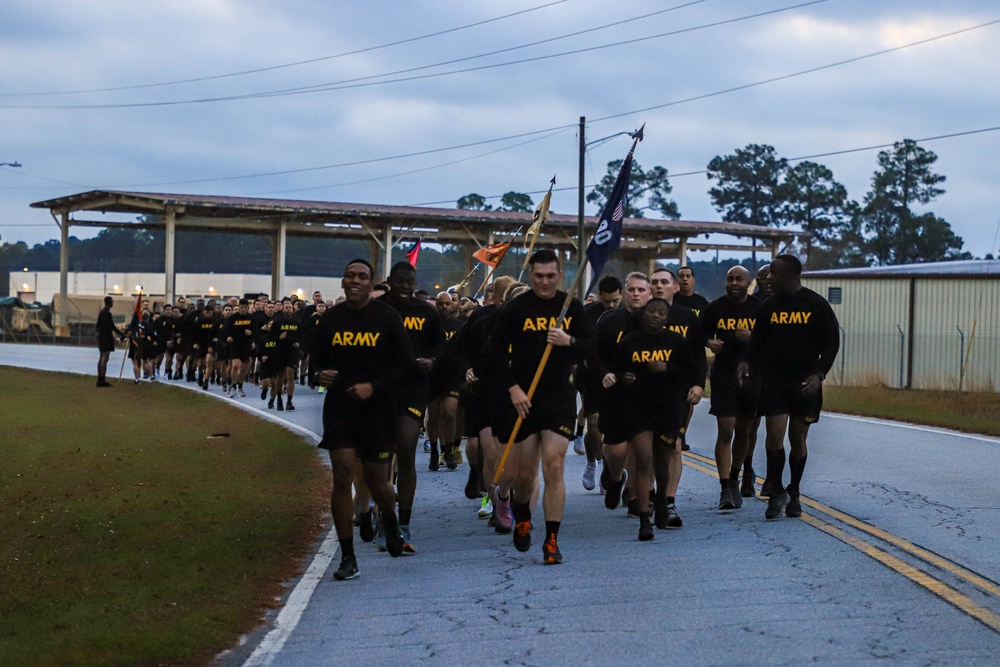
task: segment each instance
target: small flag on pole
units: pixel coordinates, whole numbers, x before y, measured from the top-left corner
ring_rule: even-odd
[[[555,176],[550,182],[550,188],[536,208],[533,214],[533,221],[531,226],[525,234],[524,243],[525,247],[532,245],[539,234],[549,215],[552,193],[552,188],[555,184]]]
[[[597,229],[586,251],[594,275],[583,297],[589,295],[600,278],[605,265],[612,253],[620,247],[624,213],[628,200],[628,189],[632,165],[632,153],[630,152],[625,160],[606,204],[601,214]]]
[[[416,268],[418,260],[420,250],[422,242],[422,239],[418,239],[409,252],[405,254],[410,265]]]
[[[495,243],[485,248],[481,248],[472,255],[478,261],[491,267],[495,267],[503,258],[510,246],[510,242]]]
[[[138,333],[141,321],[142,311],[141,307],[142,295],[141,288],[138,292],[137,299],[134,309],[132,318],[128,328],[131,332]]]

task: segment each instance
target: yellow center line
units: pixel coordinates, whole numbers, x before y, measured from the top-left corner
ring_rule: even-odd
[[[924,588],[1000,634],[1000,616],[973,601],[970,597],[928,574],[910,565],[901,559],[810,514],[803,513],[800,518],[810,525],[853,547]],[[889,533],[873,527],[827,506],[802,496],[803,503],[832,516],[867,533],[889,542],[945,570],[981,587],[975,580],[980,580],[995,588],[991,583],[965,569]],[[687,451],[684,465],[719,479],[717,471],[689,460],[693,459],[714,465],[713,460]],[[921,552],[930,555],[934,560],[919,556]],[[877,533],[884,533],[890,540]],[[964,572],[972,576],[963,576]],[[939,560],[944,565],[937,565]],[[848,520],[841,519],[839,514]]]
[[[995,596],[1000,597],[1000,585],[956,563],[889,532],[871,525],[854,517],[802,494],[800,498],[803,504],[838,520],[852,527],[881,539],[933,565],[942,569]],[[685,452],[698,460],[714,466],[714,461],[704,456]],[[757,481],[762,485],[765,480],[757,476]],[[718,478],[717,473],[710,471]]]

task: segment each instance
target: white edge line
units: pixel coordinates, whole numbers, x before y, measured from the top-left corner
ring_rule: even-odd
[[[950,436],[974,440],[995,444],[1000,444],[1000,438],[972,434],[941,428],[916,425],[898,421],[836,413],[826,413],[826,415],[832,418],[859,422],[876,424],[885,426]]]

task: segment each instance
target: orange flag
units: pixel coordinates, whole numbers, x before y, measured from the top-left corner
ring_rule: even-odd
[[[473,257],[484,264],[494,267],[501,261],[509,248],[511,242],[503,242],[501,243],[495,243],[487,247],[480,249],[473,253]]]

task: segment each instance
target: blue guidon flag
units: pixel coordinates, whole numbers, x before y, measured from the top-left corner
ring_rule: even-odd
[[[624,212],[628,199],[628,190],[633,159],[631,150],[625,160],[616,181],[611,194],[601,214],[597,229],[586,251],[587,257],[592,269],[592,279],[586,291],[583,295],[584,299],[589,295],[599,280],[605,265],[613,252],[620,247]]]

